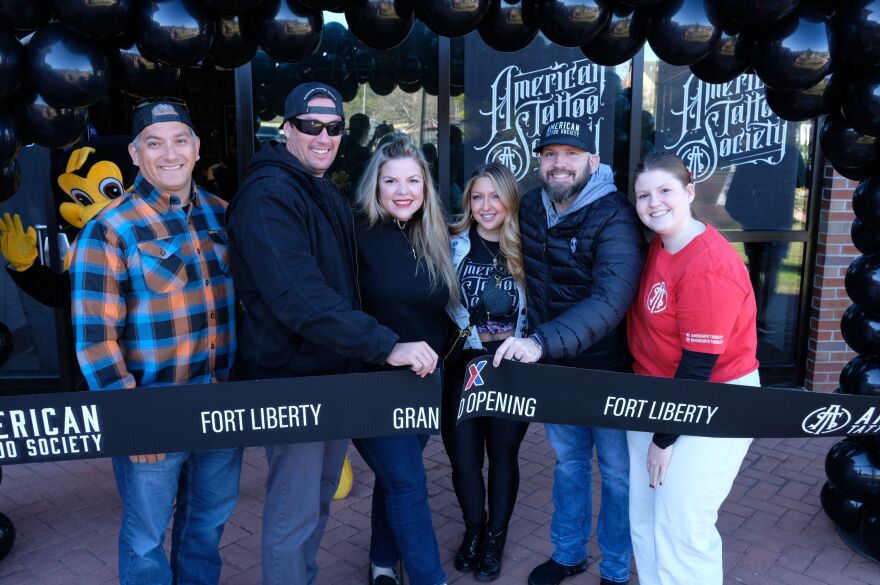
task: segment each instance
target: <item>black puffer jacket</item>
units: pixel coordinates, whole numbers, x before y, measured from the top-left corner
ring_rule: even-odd
[[[644,262],[644,243],[639,220],[623,193],[613,192],[560,219],[559,223],[550,228],[539,187],[526,193],[521,203],[520,222],[527,286],[529,326],[543,338],[546,363],[594,369],[627,371],[630,366],[625,336],[624,317],[635,295]]]
[[[349,208],[330,179],[311,176],[281,144],[270,144],[255,155],[245,178],[227,210],[227,223],[235,290],[246,311],[239,322],[239,359],[235,371],[238,378],[262,378],[346,373],[361,370],[363,361],[382,365],[398,339],[397,335],[360,310],[357,290],[353,222]]]

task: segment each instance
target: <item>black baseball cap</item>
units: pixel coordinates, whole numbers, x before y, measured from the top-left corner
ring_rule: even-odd
[[[294,87],[286,97],[284,109],[284,117],[285,121],[303,114],[310,113],[331,114],[340,116],[344,121],[343,100],[339,92],[328,85],[316,82],[306,82]],[[321,106],[309,106],[308,102],[316,97],[326,97],[333,101],[335,107]]]
[[[543,129],[539,143],[533,148],[534,152],[539,153],[545,146],[555,144],[573,146],[592,153],[596,153],[596,140],[593,132],[582,119],[573,117],[561,117],[547,124]]]
[[[147,127],[153,124],[163,122],[180,122],[188,126],[195,131],[186,103],[182,99],[171,97],[158,97],[143,99],[135,104],[132,116],[132,130],[131,139],[133,140]],[[171,109],[158,114],[153,114],[154,107],[159,105],[167,106]]]

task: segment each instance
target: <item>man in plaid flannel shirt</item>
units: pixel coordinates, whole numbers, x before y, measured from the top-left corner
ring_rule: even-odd
[[[199,144],[185,103],[172,97],[139,101],[133,112],[132,141],[128,150],[139,173],[130,192],[111,202],[99,217],[85,225],[77,241],[70,269],[72,280],[72,307],[77,356],[91,391],[226,381],[235,353],[234,291],[229,273],[224,218],[226,203],[196,187],[191,176],[199,154]],[[121,584],[206,584],[219,582],[221,563],[218,548],[223,528],[237,501],[242,452],[239,448],[212,451],[150,454],[113,458],[114,473],[123,507],[119,546],[119,575]],[[175,510],[170,564],[163,550],[164,532]]]

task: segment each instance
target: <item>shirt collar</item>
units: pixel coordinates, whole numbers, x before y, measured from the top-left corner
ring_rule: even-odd
[[[185,203],[181,202],[179,196],[171,194],[156,188],[147,180],[138,173],[131,190],[135,192],[139,195],[160,214],[165,214],[172,211],[185,209]],[[201,203],[197,185],[193,181],[191,189],[192,194],[190,201],[197,207],[201,208]]]

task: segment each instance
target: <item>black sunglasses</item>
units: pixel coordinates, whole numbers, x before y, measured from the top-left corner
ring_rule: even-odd
[[[188,114],[189,112],[188,107],[185,101],[179,98],[167,96],[162,97],[151,97],[138,100],[133,107],[133,112],[145,107],[152,107],[152,106],[164,103],[170,104],[182,107]]]
[[[317,136],[321,134],[322,130],[326,128],[328,136],[337,136],[341,135],[345,128],[345,124],[344,120],[328,122],[321,122],[317,120],[296,118],[291,118],[287,120],[299,131],[304,134],[312,136]]]

